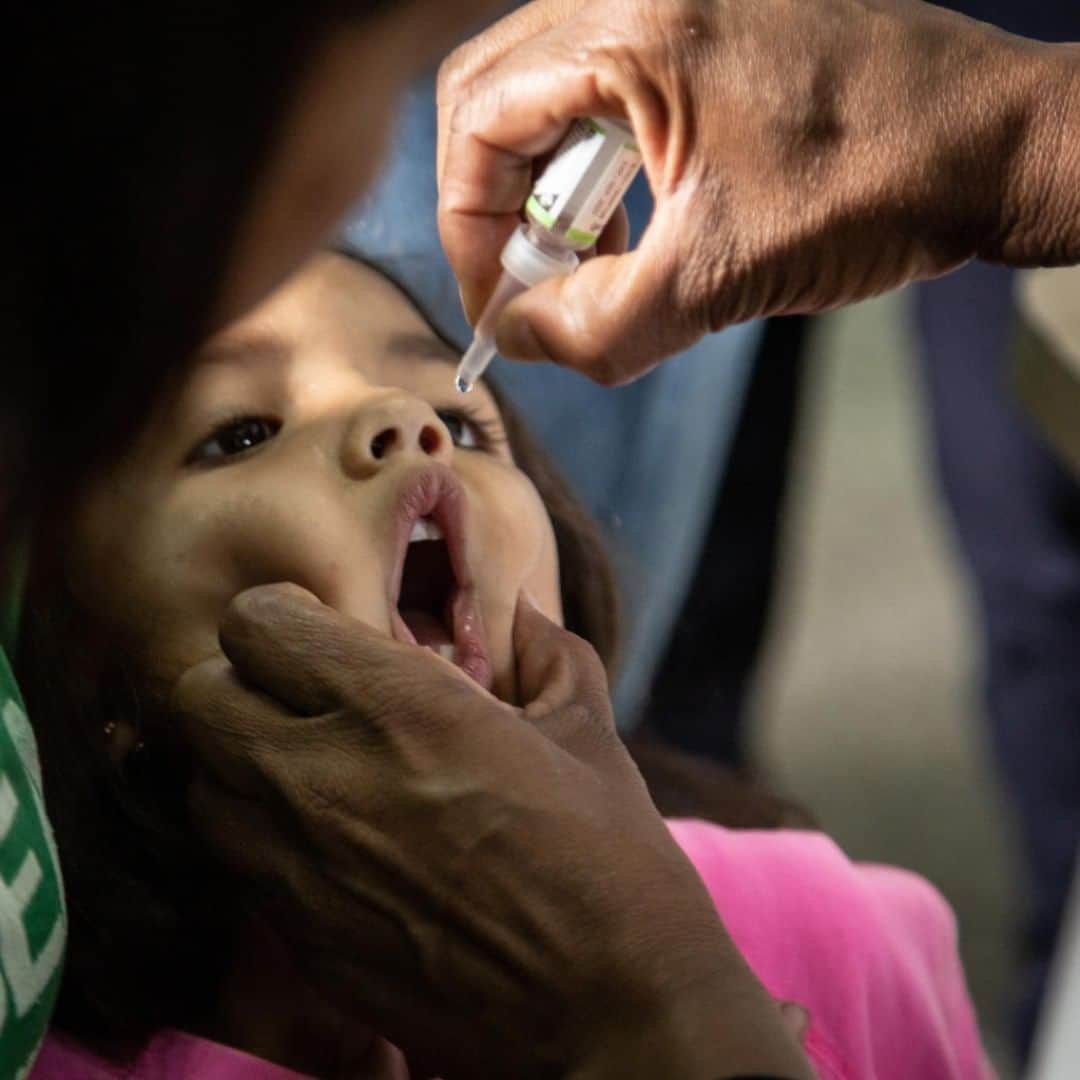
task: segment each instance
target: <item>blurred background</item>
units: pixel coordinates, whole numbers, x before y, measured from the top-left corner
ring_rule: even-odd
[[[612,691],[620,729],[628,736],[705,757],[732,775],[803,804],[852,859],[896,864],[921,873],[940,889],[957,913],[962,955],[988,1047],[1004,1080],[1020,1075],[1030,1049],[1072,875],[1080,824],[1080,487],[1012,394],[1008,371],[1026,315],[1016,300],[1018,276],[977,262],[943,279],[828,316],[754,322],[712,335],[627,388],[603,389],[560,367],[498,363],[492,372],[603,528],[616,561],[625,608],[625,659]],[[395,153],[381,186],[345,227],[342,240],[401,282],[451,341],[468,342],[454,281],[434,241],[434,87],[430,77],[413,87],[396,130]],[[1075,0],[955,0],[949,5],[1030,37],[1080,40],[1080,9]],[[641,177],[626,198],[633,243],[652,214],[649,192]],[[1080,307],[1080,281],[1071,280],[1066,304]]]
[[[807,805],[852,858],[900,864],[923,873],[947,896],[958,916],[962,954],[988,1045],[1004,1078],[1014,1074],[1010,1040],[1021,909],[1026,887],[1017,836],[989,749],[981,692],[980,635],[974,598],[938,488],[926,403],[914,339],[913,294],[905,292],[822,318],[810,330],[787,492],[784,502],[774,616],[748,706],[749,756],[775,787]]]

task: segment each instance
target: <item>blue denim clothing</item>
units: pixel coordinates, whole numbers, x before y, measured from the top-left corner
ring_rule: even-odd
[[[503,365],[497,376],[610,537],[626,605],[626,645],[623,668],[613,693],[621,727],[633,727],[678,615],[699,556],[741,407],[760,329],[752,325],[711,337],[636,383],[614,390],[601,388],[566,370],[530,365]]]
[[[759,332],[758,326],[745,326],[715,335],[633,385],[616,390],[600,388],[574,373],[547,365],[517,365],[498,359],[489,373],[508,394],[611,539],[626,602],[626,644],[622,674],[615,689],[616,708],[624,727],[633,723],[678,612],[698,556],[742,400]],[[410,294],[437,330],[461,347],[472,335],[462,315],[456,285],[438,241],[436,219],[434,87],[430,78],[411,88],[399,119],[391,161],[379,188],[352,212],[339,237],[340,246],[379,268]],[[652,209],[646,186],[637,183],[628,198],[633,234],[639,234]]]

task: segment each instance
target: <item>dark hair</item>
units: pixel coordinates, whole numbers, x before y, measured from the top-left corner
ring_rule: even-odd
[[[138,727],[153,724],[153,704],[141,693],[135,656],[94,651],[99,637],[93,615],[76,601],[65,584],[63,544],[47,540],[63,536],[64,511],[56,509],[48,520],[42,519],[29,577],[26,610],[15,664],[41,751],[45,792],[63,865],[70,926],[66,966],[54,1019],[56,1025],[101,1055],[120,1061],[131,1059],[154,1031],[164,1027],[210,1032],[217,991],[229,960],[233,934],[245,909],[242,885],[216,864],[205,843],[188,827],[185,799],[188,776],[182,748],[151,744],[119,768],[110,759],[105,723],[122,717]],[[514,459],[535,485],[552,519],[559,557],[566,627],[590,641],[611,672],[618,656],[618,591],[600,532],[503,395],[493,390],[501,408]],[[730,825],[767,827],[801,822],[789,805],[764,794],[717,765],[691,758],[654,742],[631,740],[630,748],[662,812],[705,817]]]
[[[0,339],[4,357],[0,414],[0,544],[34,507],[37,492],[66,488],[122,440],[133,418],[145,414],[158,383],[205,336],[231,243],[282,118],[320,43],[344,20],[362,18],[388,6],[388,0],[306,0],[295,2],[157,0],[113,10],[90,4],[19,3],[5,13],[9,84],[19,89],[20,123],[5,125],[5,255],[0,286],[4,299]]]
[[[153,722],[152,707],[142,696],[131,656],[96,655],[95,620],[66,588],[61,548],[42,542],[32,562],[16,668],[41,750],[45,793],[63,865],[70,926],[66,967],[53,1022],[97,1052],[122,1061],[133,1055],[153,1031],[165,1026],[207,1031],[215,994],[227,962],[234,917],[227,898],[241,902],[236,881],[229,880],[185,823],[186,766],[174,746],[133,754],[121,770],[111,761],[103,726],[118,717],[134,721],[137,728]],[[534,482],[552,518],[559,556],[566,626],[591,642],[607,665],[614,662],[618,645],[617,589],[597,528],[508,403],[500,399],[513,457]],[[63,536],[61,511],[38,531],[42,538]]]
[[[205,334],[234,236],[278,127],[319,45],[340,22],[374,13],[387,0],[307,0],[288,3],[157,1],[110,10],[93,5],[15,4],[5,15],[9,80],[21,121],[7,126],[5,148],[6,255],[0,277],[3,304],[0,410],[0,566],[17,523],[38,510],[38,492],[61,498],[122,442],[134,418],[147,413],[157,386]],[[118,1051],[153,1025],[196,1022],[184,1012],[198,1007],[194,980],[213,959],[221,918],[205,909],[198,877],[216,872],[166,809],[150,805],[108,762],[99,727],[111,710],[134,707],[122,672],[105,672],[91,694],[65,645],[86,643],[77,611],[56,607],[30,626],[29,654],[38,658],[23,672],[42,721],[37,728],[49,775],[49,808],[63,851],[71,932],[60,1021],[99,1047]],[[120,918],[98,918],[111,905]]]

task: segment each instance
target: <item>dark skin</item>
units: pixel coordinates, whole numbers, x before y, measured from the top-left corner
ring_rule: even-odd
[[[320,982],[368,1009],[380,1030],[448,1072],[464,1075],[719,1076],[747,1073],[805,1076],[808,1068],[774,1008],[740,962],[683,859],[674,851],[613,733],[601,668],[585,647],[526,608],[519,614],[518,660],[526,690],[521,712],[489,699],[423,659],[285,591],[240,597],[221,632],[228,665],[190,674],[179,694],[208,768],[196,805],[207,820],[232,820],[225,854],[259,881],[279,883],[290,930]],[[575,276],[548,284],[516,301],[500,328],[500,346],[513,356],[554,358],[604,382],[625,382],[712,329],[765,314],[823,310],[951,269],[976,256],[1022,265],[1080,259],[1080,136],[1080,55],[1076,48],[1037,46],[911,0],[700,0],[658,5],[645,0],[538,0],[460,49],[443,67],[440,94],[440,228],[471,316],[476,317],[497,275],[496,255],[528,191],[534,157],[553,147],[570,117],[593,112],[628,116],[639,138],[657,203],[656,218],[638,254],[594,259]],[[319,859],[297,858],[297,834],[319,839]],[[353,970],[341,942],[354,941],[367,978]],[[479,843],[483,878],[460,871]],[[303,755],[280,734],[284,727],[303,741]]]
[[[690,866],[670,840],[613,731],[604,674],[588,647],[523,605],[516,621],[521,707],[497,702],[431,658],[332,612],[293,586],[266,586],[236,598],[222,625],[223,659],[198,665],[176,687],[175,704],[201,763],[192,809],[227,860],[252,881],[315,987],[448,1076],[715,1077],[754,1074],[809,1078],[810,1070],[781,1015],[739,958]],[[498,250],[526,194],[534,156],[554,146],[569,117],[589,111],[629,116],[641,140],[658,206],[656,221],[637,256],[595,259],[575,276],[519,298],[500,329],[500,347],[516,356],[547,356],[610,383],[631,378],[711,329],[771,312],[821,310],[955,267],[978,255],[1020,265],[1080,259],[1080,75],[1076,48],[1037,47],[909,0],[702,0],[655,4],[645,0],[540,0],[454,55],[442,76],[441,230],[473,317],[491,288]],[[266,176],[282,178],[252,209],[219,308],[249,305],[304,255],[370,170],[329,146],[326,173],[299,176],[273,163]],[[410,65],[385,48],[368,65],[328,59],[329,80],[299,128],[312,135],[349,131],[342,153],[377,144],[338,122],[353,79],[383,61],[403,80]],[[486,5],[431,5],[463,25]],[[361,96],[363,117],[386,117],[390,97]],[[315,207],[299,234],[293,210]],[[402,22],[401,42],[418,39]]]
[[[192,668],[176,688],[175,708],[207,769],[192,791],[193,812],[226,860],[257,884],[310,980],[343,1009],[352,1009],[407,1052],[414,1067],[447,1076],[714,1077],[743,1074],[811,1076],[785,1017],[757,983],[732,945],[695,871],[672,841],[614,728],[604,670],[591,648],[521,601],[514,630],[522,706],[498,702],[454,670],[340,615],[296,586],[267,586],[238,596],[224,619],[221,638],[226,658]]]
[[[553,147],[574,115],[628,116],[638,137],[656,204],[654,219],[635,254],[594,259],[576,275],[547,282],[508,306],[497,335],[500,352],[523,359],[547,358],[611,385],[629,381],[712,330],[762,316],[823,311],[957,268],[974,257],[1022,267],[1080,262],[1080,46],[1040,45],[915,0],[678,0],[537,0],[459,49],[443,66],[440,82],[440,230],[471,318],[476,318],[498,275],[497,255],[529,191],[533,157]]]
[[[579,640],[539,618],[520,635],[519,662],[542,656],[529,680],[543,706],[521,714],[454,676],[422,649],[407,649],[286,589],[255,590],[236,599],[220,633],[226,660],[190,671],[175,698],[199,756],[192,811],[236,868],[250,878],[255,908],[274,916],[274,931],[293,946],[314,997],[331,1000],[333,1016],[371,1020],[443,1076],[646,1075],[718,1076],[746,1070],[805,1077],[806,1065],[777,1005],[769,1000],[733,948],[690,867],[670,839],[614,736],[601,666]],[[226,258],[194,269],[197,280],[218,283],[208,311],[187,296],[183,308],[199,330],[231,318],[253,304],[314,250],[357,193],[374,178],[398,93],[414,73],[443,53],[451,35],[482,17],[491,0],[452,3],[386,3],[370,21],[345,21],[314,47],[274,129],[277,133]],[[12,381],[0,427],[4,477],[0,478],[0,535],[9,540],[12,512],[64,493],[54,489],[139,422],[121,417],[116,391],[134,368],[147,377],[127,401],[145,406],[152,371],[162,383],[176,357],[135,341],[120,361],[110,348],[121,320],[83,323],[100,403],[62,379]],[[40,424],[24,425],[19,393],[50,417],[68,390],[65,407],[87,420],[79,454],[42,454],[53,440]],[[109,251],[109,259],[161,300],[153,275],[167,263],[153,232],[132,250]],[[69,335],[50,335],[57,319],[29,303],[27,369]],[[221,48],[210,23],[186,26],[168,56],[173,65]],[[483,838],[485,881],[463,883],[460,858]],[[143,99],[134,91],[115,98],[118,122]],[[63,347],[43,367],[50,374],[75,366]],[[94,159],[108,189],[109,155]],[[119,246],[131,237],[113,228],[106,233]],[[29,278],[40,288],[52,281],[44,271]],[[614,840],[634,857],[613,859]],[[116,405],[110,422],[96,405]],[[643,936],[641,926],[675,928]],[[470,910],[449,905],[469,896]],[[529,791],[538,805],[518,805]]]

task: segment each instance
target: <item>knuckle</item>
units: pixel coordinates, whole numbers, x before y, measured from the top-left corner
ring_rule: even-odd
[[[574,304],[572,311],[567,312],[566,340],[573,344],[567,349],[560,348],[555,342],[549,348],[541,329],[537,334],[540,344],[555,363],[578,370],[602,385],[613,385],[623,374],[620,366],[615,359],[616,351],[595,325],[590,325],[589,313],[586,305]],[[577,318],[572,313],[580,309],[582,313]],[[595,313],[603,308],[595,308],[591,310],[595,318]]]
[[[606,686],[602,687],[594,685],[582,691],[580,698],[580,704],[587,712],[590,718],[590,726],[594,731],[608,733],[615,735],[614,717],[609,695]]]
[[[629,378],[628,374],[621,364],[612,359],[610,355],[606,354],[589,364],[585,369],[590,378],[599,385],[610,388],[624,384]]]
[[[439,108],[453,107],[463,95],[470,80],[471,62],[475,47],[471,42],[465,42],[454,49],[439,65],[436,80],[436,100]]]
[[[556,724],[548,727],[557,732],[557,741],[563,745],[589,748],[591,752],[620,742],[616,732],[608,695],[590,691],[580,693],[571,701],[562,706],[558,711]]]
[[[339,770],[327,770],[320,758],[317,769],[295,769],[279,779],[279,791],[284,802],[298,822],[317,836],[331,829],[336,831],[346,822],[355,818],[361,786],[354,782],[356,778],[353,772],[346,774]]]
[[[595,718],[593,713],[585,702],[577,700],[562,707],[560,718],[560,726],[565,734],[576,736],[592,728],[595,724]]]

